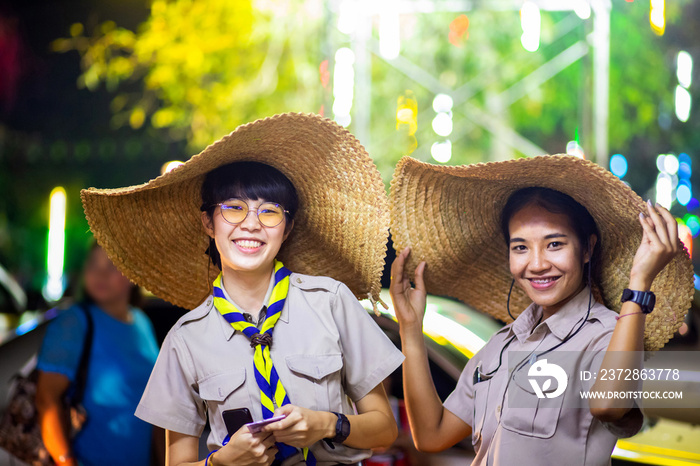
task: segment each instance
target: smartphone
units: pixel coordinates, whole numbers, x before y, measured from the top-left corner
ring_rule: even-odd
[[[261,432],[263,427],[269,424],[285,419],[287,415],[281,415],[267,419],[246,424],[249,430],[253,434]]]
[[[222,415],[229,436],[233,436],[237,431],[245,425],[253,422],[253,419],[248,408],[240,408],[223,411]]]

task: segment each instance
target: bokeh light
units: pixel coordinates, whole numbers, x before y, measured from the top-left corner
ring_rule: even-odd
[[[333,110],[334,118],[337,123],[344,127],[350,126],[351,118],[350,113],[353,101],[354,85],[354,68],[355,56],[353,51],[346,46],[337,50],[335,56],[335,62],[333,78],[333,93],[334,97]]]
[[[566,150],[566,154],[575,156],[579,158],[585,159],[585,156],[583,148],[576,140],[567,142]]]
[[[183,161],[174,160],[172,161],[167,162],[161,166],[161,174],[164,174],[171,171],[181,165],[183,165]]]
[[[686,89],[679,85],[675,89],[675,112],[676,116],[681,122],[685,122],[689,119],[691,108],[691,97],[690,93]]]
[[[677,56],[677,78],[680,85],[681,86],[687,89],[689,88],[692,82],[692,75],[693,61],[691,56],[688,52],[684,51],[680,51]]]
[[[653,31],[658,35],[663,35],[665,30],[665,0],[650,0],[650,24]]]
[[[626,174],[628,170],[628,163],[624,155],[620,154],[614,154],[610,160],[610,168],[611,172],[619,178],[623,178]]]
[[[668,175],[673,175],[677,174],[679,167],[679,163],[678,159],[675,155],[671,154],[667,154],[664,158],[664,162],[663,166],[664,168],[664,172],[670,174]]]
[[[452,145],[450,140],[446,140],[443,142],[436,142],[432,144],[431,151],[431,155],[433,159],[440,163],[447,163],[451,159],[452,151]]]
[[[692,258],[692,254],[693,238],[690,228],[682,223],[679,223],[678,228],[678,235],[681,242],[686,249],[690,257]]]
[[[452,97],[446,94],[437,94],[434,99],[432,105],[435,112],[450,112],[453,106],[453,101]]]
[[[397,0],[382,0],[377,4],[380,6],[379,23],[379,43],[380,55],[384,58],[390,60],[395,59],[400,54],[400,36],[399,13],[399,7]]]
[[[444,137],[449,136],[452,132],[453,128],[453,124],[451,115],[444,112],[439,112],[435,117],[432,122],[432,127],[436,134]]]
[[[688,227],[693,237],[697,237],[700,232],[700,218],[696,215],[690,214],[686,214],[682,220],[684,224]]]
[[[574,4],[574,10],[575,13],[580,19],[585,20],[590,18],[591,13],[591,9],[590,4],[588,0],[580,0]]]
[[[538,50],[540,43],[541,15],[539,7],[534,2],[526,1],[523,5],[520,11],[522,32],[521,42],[525,50],[530,52],[534,52]]]
[[[670,208],[673,202],[673,184],[671,176],[665,173],[660,173],[657,178],[656,187],[656,202],[667,209],[671,209]]]
[[[685,184],[679,184],[676,191],[676,198],[680,205],[686,206],[692,197],[692,192],[690,187]]]

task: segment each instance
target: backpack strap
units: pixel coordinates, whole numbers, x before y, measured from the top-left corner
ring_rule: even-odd
[[[83,345],[81,356],[76,374],[76,378],[74,395],[72,398],[72,404],[75,405],[81,403],[84,395],[85,387],[87,380],[90,356],[92,346],[94,330],[94,325],[92,317],[87,304],[88,303],[82,302],[78,305],[86,317],[87,323],[87,329]]]

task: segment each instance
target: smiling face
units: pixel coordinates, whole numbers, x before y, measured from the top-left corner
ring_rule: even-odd
[[[291,230],[286,219],[274,227],[265,227],[260,223],[256,214],[257,209],[265,200],[255,199],[257,200],[243,200],[248,204],[249,212],[247,216],[241,223],[234,225],[227,222],[221,214],[221,207],[216,207],[211,219],[206,212],[202,212],[202,220],[207,234],[214,239],[221,260],[223,275],[235,273],[252,273],[267,274],[271,273],[274,261],[284,241]]]
[[[510,236],[509,251],[509,261],[511,274],[516,282],[527,294],[532,301],[544,309],[544,318],[551,316],[579,292],[585,285],[583,274],[583,265],[589,261],[588,247],[584,252],[579,240],[566,215],[553,213],[536,204],[528,204],[511,216],[508,224]],[[590,241],[596,242],[593,236]]]

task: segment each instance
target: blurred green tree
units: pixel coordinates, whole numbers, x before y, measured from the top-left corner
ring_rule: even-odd
[[[77,23],[71,27],[70,38],[56,39],[52,45],[55,51],[80,51],[83,72],[77,85],[94,90],[102,83],[117,94],[112,101],[113,123],[117,127],[128,125],[137,129],[148,123],[153,127],[166,129],[173,140],[187,140],[191,149],[198,150],[232,130],[241,123],[285,109],[297,111],[318,111],[321,105],[317,73],[320,44],[317,37],[304,31],[318,31],[321,11],[309,2],[280,1],[256,2],[254,9],[251,0],[157,0],[152,3],[150,16],[135,32],[119,27],[112,21],[103,22],[86,36],[83,24]],[[136,81],[143,83],[140,91],[119,85]]]
[[[84,71],[78,84],[94,90],[102,83],[116,94],[112,102],[114,125],[138,128],[146,124],[166,130],[174,140],[186,140],[192,150],[199,150],[243,122],[283,111],[321,111],[333,102],[324,72],[332,74],[334,49],[355,45],[356,36],[342,34],[335,28],[338,3],[319,0],[154,0],[149,18],[134,32],[118,27],[112,22],[105,22],[86,35],[81,23],[71,27],[71,37],[54,41],[55,51],[79,50]],[[579,137],[583,146],[591,149],[592,58],[590,53],[532,90],[507,103],[500,102],[508,88],[574,44],[588,42],[593,18],[582,20],[573,12],[542,12],[540,47],[534,54],[525,50],[520,42],[522,31],[518,11],[481,9],[461,13],[401,14],[400,22],[402,70],[398,63],[370,54],[370,87],[356,87],[356,94],[369,93],[369,135],[363,140],[388,182],[397,160],[406,153],[429,161],[431,144],[443,140],[432,131],[434,87],[427,86],[412,69],[430,75],[437,86],[454,95],[452,147],[453,156],[449,163],[472,163],[500,157],[522,155],[480,124],[485,115],[495,116],[549,153],[565,152],[566,142]],[[615,151],[625,151],[639,137],[660,142],[665,136],[659,121],[672,105],[674,70],[671,64],[676,51],[665,38],[654,35],[649,26],[648,7],[641,3],[613,2],[610,32],[610,148]],[[417,104],[416,126],[409,135],[397,122],[398,98],[411,91]],[[689,0],[680,0],[667,8],[666,19],[669,28],[682,18],[683,7]],[[377,16],[373,16],[369,48],[376,52],[378,41]],[[140,89],[122,84],[142,82]],[[648,165],[656,154],[649,153]]]

